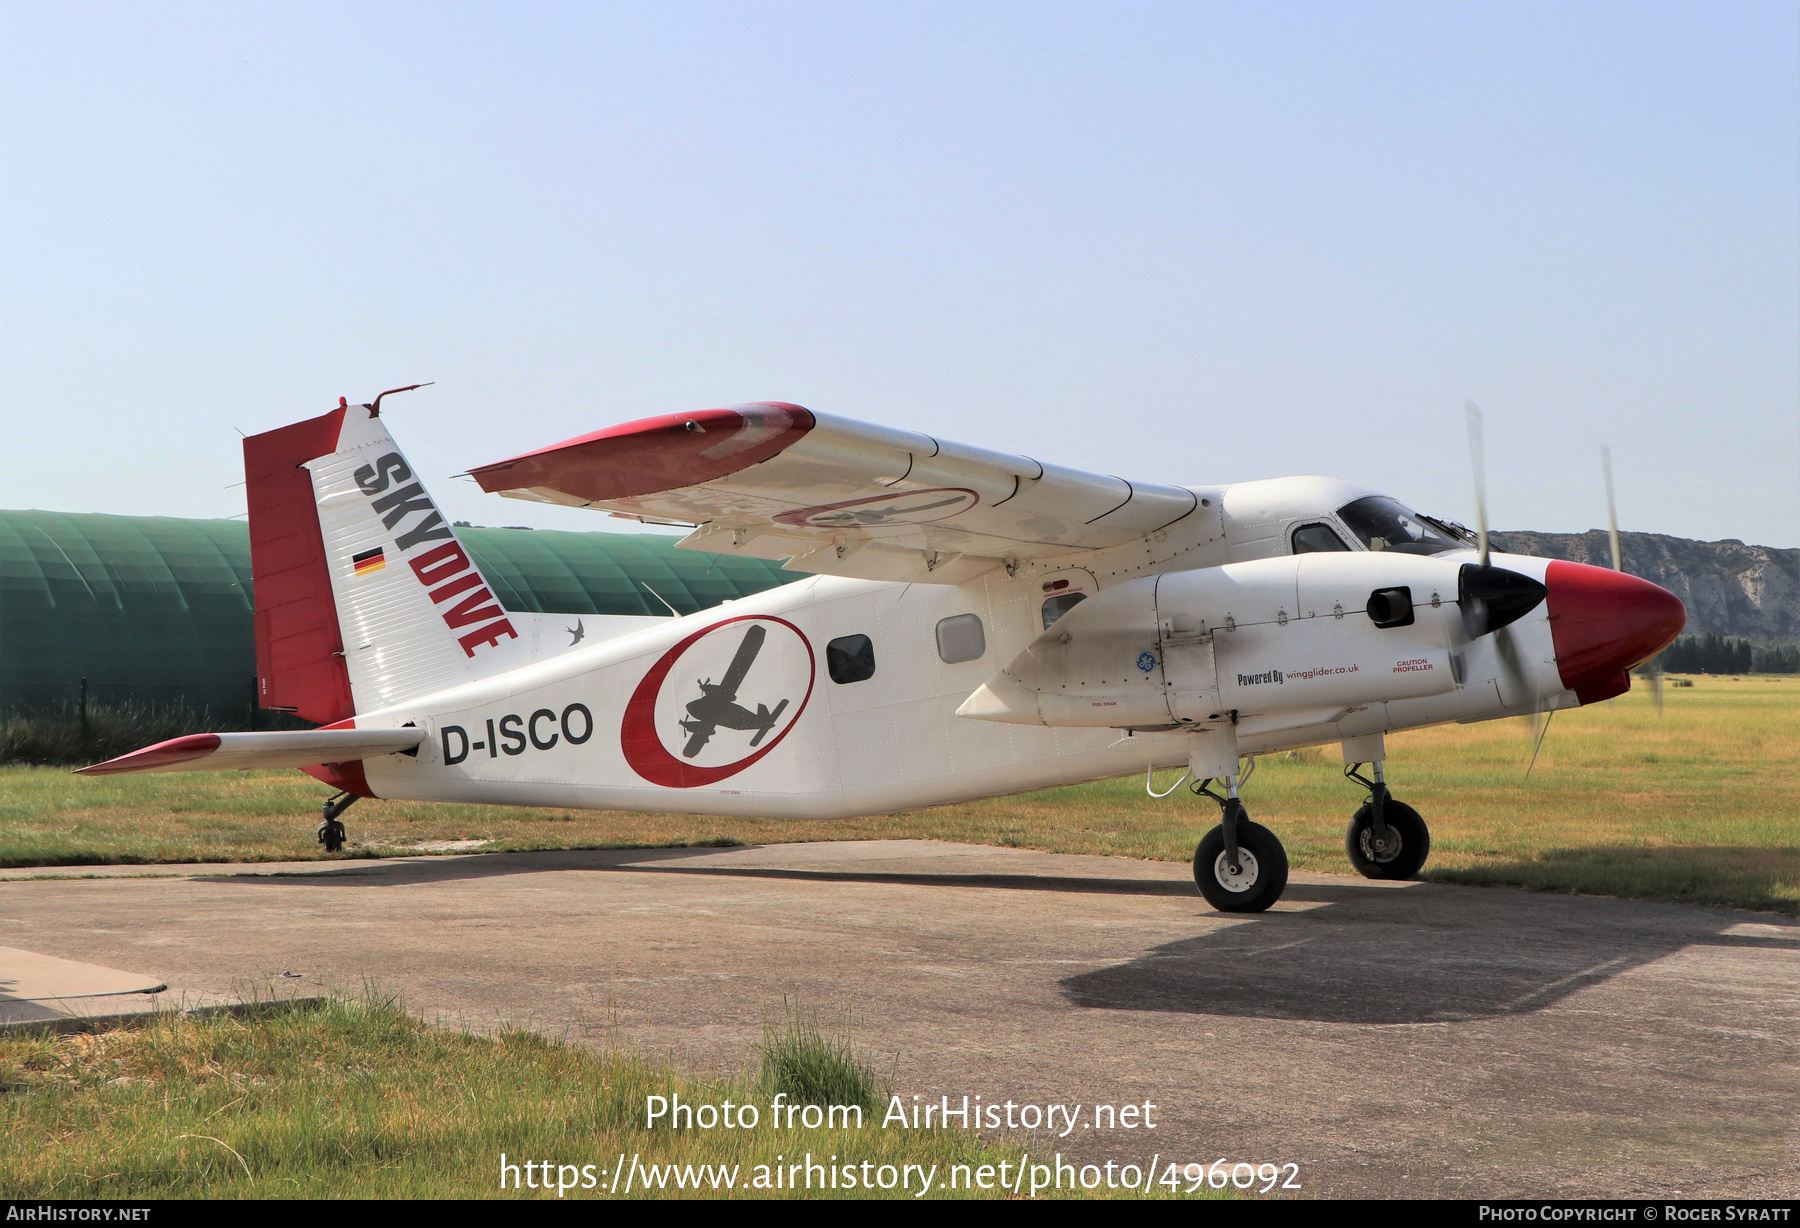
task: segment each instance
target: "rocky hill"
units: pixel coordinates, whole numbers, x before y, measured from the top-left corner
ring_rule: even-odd
[[[1762,641],[1800,641],[1800,550],[1754,546],[1732,539],[1705,543],[1661,534],[1621,533],[1624,570],[1657,583],[1679,596],[1686,606],[1689,618],[1684,634],[1736,636]],[[1596,529],[1579,535],[1512,531],[1493,535],[1494,549],[1611,567],[1608,533]]]

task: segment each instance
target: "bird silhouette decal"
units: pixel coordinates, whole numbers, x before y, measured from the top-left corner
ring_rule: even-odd
[[[585,629],[583,620],[579,620],[575,628],[565,628],[565,631],[571,635],[571,646],[579,643],[585,637]]]
[[[754,713],[737,702],[737,693],[768,637],[766,627],[753,623],[746,632],[723,679],[717,683],[707,680],[698,681],[702,695],[685,706],[690,718],[678,720],[678,724],[689,736],[681,754],[691,760],[703,749],[721,726],[730,729],[755,731],[749,745],[755,748],[772,729],[790,701],[783,698],[773,710],[759,703]]]

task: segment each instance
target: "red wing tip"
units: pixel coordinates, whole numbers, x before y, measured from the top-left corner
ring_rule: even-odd
[[[804,433],[816,425],[814,415],[804,407],[791,403],[767,401],[677,414],[659,415],[631,421],[605,428],[485,465],[473,466],[467,471],[488,494],[506,488],[501,486],[490,487],[482,479],[487,475],[499,474],[521,462],[594,442],[652,435],[662,432],[690,432],[690,424],[696,424],[704,431],[741,428],[747,420],[743,411],[770,409],[782,411],[791,416],[792,422],[788,429]]]
[[[97,776],[137,771],[200,759],[216,751],[221,744],[220,735],[212,733],[186,735],[166,741],[99,763],[75,769],[74,774]]]

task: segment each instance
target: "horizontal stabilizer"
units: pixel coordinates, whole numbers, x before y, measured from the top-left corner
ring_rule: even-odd
[[[103,762],[77,769],[75,774],[102,775],[146,771],[186,771],[267,768],[294,768],[352,761],[411,750],[424,741],[425,731],[417,728],[383,729],[326,729],[295,731],[206,733],[175,738]]]

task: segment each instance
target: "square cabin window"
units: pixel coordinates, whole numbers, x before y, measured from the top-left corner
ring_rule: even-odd
[[[829,640],[826,652],[829,677],[837,684],[850,684],[871,678],[875,671],[875,658],[871,639],[866,635],[857,634]]]
[[[977,659],[985,653],[985,636],[982,623],[978,615],[970,613],[942,619],[936,626],[936,640],[940,658],[948,665]]]

